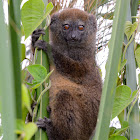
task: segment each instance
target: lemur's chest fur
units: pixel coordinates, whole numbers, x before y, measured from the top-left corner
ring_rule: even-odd
[[[52,97],[53,99],[53,95],[55,97],[58,92],[62,90],[68,90],[68,91],[72,93],[70,94],[78,94],[76,95],[83,93],[84,88],[81,85],[74,82],[69,79],[69,78],[62,75],[56,70],[55,66],[51,66],[50,68],[51,70],[54,69],[54,71],[51,76],[50,78],[51,82],[50,97],[50,101]]]

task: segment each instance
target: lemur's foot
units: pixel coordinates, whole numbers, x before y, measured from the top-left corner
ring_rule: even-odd
[[[37,48],[38,50],[42,50],[41,49],[46,52],[47,52],[47,46],[46,48],[47,44],[45,41],[41,40],[37,40],[34,45],[34,48],[38,47]]]
[[[50,137],[51,138],[52,137],[53,125],[51,120],[45,117],[44,118],[44,119],[39,118],[37,123],[36,123],[38,127],[39,128],[40,128],[46,131],[46,132],[49,138]]]

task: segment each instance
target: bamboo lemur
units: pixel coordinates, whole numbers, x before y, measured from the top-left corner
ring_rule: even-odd
[[[45,129],[50,140],[89,140],[95,129],[100,101],[101,94],[102,88],[102,84],[98,69],[96,65],[95,58],[96,27],[96,20],[94,16],[83,11],[78,9],[66,9],[52,15],[50,27],[50,42],[54,65],[50,65],[50,69],[55,69],[50,79],[52,84],[50,91],[50,99],[49,106],[51,110],[50,113],[50,119],[46,118],[38,120],[37,124],[39,128]],[[37,47],[43,50],[47,53],[47,47],[50,45],[43,41],[38,39],[40,35],[45,33],[40,29],[33,32],[32,41],[33,47]]]

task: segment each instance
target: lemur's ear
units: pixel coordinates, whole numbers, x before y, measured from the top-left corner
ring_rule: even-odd
[[[97,26],[96,17],[95,15],[89,14],[89,21],[91,26],[92,24],[93,30],[94,31],[96,31],[97,30]]]
[[[59,13],[56,13],[51,16],[51,20],[50,27],[51,31],[54,31],[56,29],[59,18]]]

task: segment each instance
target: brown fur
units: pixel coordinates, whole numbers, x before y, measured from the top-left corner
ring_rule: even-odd
[[[50,101],[49,105],[51,109],[50,118],[52,123],[51,126],[51,132],[46,130],[49,134],[50,140],[89,140],[95,129],[100,101],[101,94],[102,88],[101,80],[98,69],[96,65],[95,58],[95,49],[96,27],[96,21],[95,17],[83,11],[76,9],[67,9],[53,15],[50,27],[50,43],[52,46],[52,53],[54,61],[54,65],[50,66],[51,70],[54,69],[54,71],[50,78],[52,85],[50,91]],[[79,21],[85,24],[85,31],[82,36],[76,35],[81,37],[85,36],[85,37],[78,46],[79,42],[71,45],[67,42],[62,39],[64,35],[62,31],[62,22],[69,20],[75,22]]]
[[[88,140],[90,137],[94,129],[95,129],[98,112],[99,105],[101,93],[101,81],[98,70],[96,66],[94,55],[94,47],[91,49],[84,49],[84,52],[77,49],[69,51],[69,57],[73,58],[77,57],[81,57],[79,62],[74,61],[73,59],[68,61],[69,60],[64,59],[60,57],[53,59],[58,59],[64,63],[60,66],[64,68],[64,69],[57,67],[50,67],[55,70],[51,77],[52,85],[50,92],[50,101],[51,115],[50,117],[52,121],[54,126],[59,130],[60,135],[63,135],[62,139],[67,140]],[[66,9],[60,13],[59,20],[63,21],[68,19],[75,20],[81,19],[79,20],[87,21],[89,17],[87,13],[83,11],[76,9]],[[54,38],[54,34],[51,40],[56,39],[53,43],[58,42],[56,33]],[[95,38],[95,34],[90,37],[87,44]],[[60,49],[58,48],[57,52]],[[93,44],[94,45],[95,41]]]

